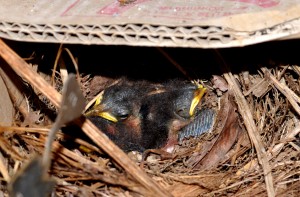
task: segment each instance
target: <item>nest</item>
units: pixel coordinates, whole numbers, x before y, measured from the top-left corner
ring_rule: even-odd
[[[152,155],[140,166],[140,154],[133,152],[127,155],[119,150],[101,134],[95,132],[91,126],[83,123],[70,123],[67,131],[61,130],[57,133],[52,149],[53,157],[49,174],[53,177],[41,180],[40,186],[55,179],[56,185],[52,193],[58,196],[204,196],[275,196],[297,196],[300,188],[299,173],[299,138],[300,126],[299,119],[300,69],[299,65],[279,64],[270,61],[267,64],[239,69],[232,67],[234,60],[224,53],[218,51],[213,54],[220,68],[221,73],[206,74],[201,80],[210,82],[210,91],[214,93],[216,99],[205,101],[220,109],[218,99],[226,94],[230,95],[227,100],[227,107],[231,103],[233,111],[222,116],[228,118],[234,114],[233,123],[227,125],[232,129],[220,140],[221,129],[214,129],[210,132],[194,138],[187,139],[181,144],[176,147],[173,157],[165,159]],[[61,46],[56,57],[55,66],[60,61],[60,69],[53,68],[54,72],[49,74],[44,74],[32,60],[40,58],[38,54],[31,58],[23,60],[12,50],[1,41],[1,56],[8,62],[1,61],[2,70],[1,75],[10,91],[15,91],[20,93],[9,92],[16,110],[13,126],[0,126],[0,155],[1,191],[4,196],[8,196],[8,188],[15,177],[24,174],[24,166],[43,152],[48,133],[59,110],[60,96],[66,71],[62,65],[67,65],[69,60],[73,65],[77,64],[76,58],[80,61],[79,57],[73,57],[70,50]],[[77,70],[80,66],[75,67],[78,82],[85,97],[89,102],[106,87],[115,82],[117,78],[103,76],[92,73],[81,73]],[[188,70],[183,68],[164,51],[164,57],[172,62],[180,72],[186,74],[185,78],[190,78]],[[218,140],[223,142],[231,140],[229,149],[222,153],[222,143],[217,144]],[[195,167],[195,161],[202,161],[202,167]],[[61,55],[63,51],[67,51],[70,56],[66,58]],[[215,155],[211,154],[215,148]],[[208,161],[203,162],[206,156]],[[14,84],[10,83],[13,78]]]

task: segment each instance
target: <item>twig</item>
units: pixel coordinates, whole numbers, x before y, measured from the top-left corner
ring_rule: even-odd
[[[271,169],[267,159],[266,150],[265,150],[261,141],[260,136],[256,128],[250,109],[237,84],[234,78],[230,72],[224,74],[224,76],[228,82],[234,93],[239,107],[239,111],[241,114],[245,123],[249,136],[255,147],[257,153],[258,159],[262,166],[264,172],[267,191],[269,197],[271,197],[275,196],[275,194],[273,182],[273,178],[271,173]]]
[[[3,158],[4,157],[0,157],[0,173],[1,173],[3,177],[6,182],[9,182],[10,178],[8,171],[4,163]]]
[[[95,102],[98,98],[103,96],[104,92],[105,91],[102,91],[96,95],[91,101],[89,101],[85,107],[84,113],[85,112],[95,103]]]
[[[224,73],[224,76],[233,92],[234,92],[235,97],[238,105],[239,111],[243,119],[249,136],[255,147],[257,154],[258,159],[263,169],[266,186],[268,197],[273,197],[275,196],[275,192],[273,182],[273,178],[271,172],[271,168],[268,162],[267,154],[265,149],[261,141],[260,136],[255,125],[252,114],[247,102],[242,93],[234,77],[233,76],[224,60],[217,50],[216,52],[222,63],[226,71],[226,73]]]
[[[70,58],[71,59],[76,72],[76,76],[79,81],[80,77],[78,64],[70,50],[68,48],[64,48],[64,49],[68,54]]]
[[[259,175],[256,175],[252,177],[246,179],[242,181],[236,182],[224,188],[222,188],[218,190],[213,191],[205,195],[206,196],[212,196],[216,194],[229,189],[232,188],[236,187],[251,181],[256,178],[260,176],[261,176],[261,174],[257,174]]]
[[[288,185],[286,184],[300,181],[300,178],[296,178],[288,181],[279,182],[278,185]]]
[[[152,192],[153,196],[171,196],[171,194],[165,190],[164,190],[156,183],[141,169],[118,147],[90,121],[86,120],[84,123],[81,121],[75,121],[89,137],[100,147],[106,152],[129,174],[148,190]],[[12,68],[16,73],[27,80],[31,85],[35,87],[47,97],[54,105],[58,107],[61,100],[62,96],[41,77],[30,69],[28,64],[1,40],[0,41],[0,54],[3,58]]]
[[[287,134],[284,139],[291,139],[293,138],[300,133],[300,124],[298,123],[292,131],[288,133]],[[286,144],[284,143],[278,143],[280,144],[275,145],[272,150],[270,154],[270,155],[274,155],[277,152]]]
[[[282,139],[286,141],[278,144],[274,146],[272,150],[270,150],[267,152],[268,160],[270,161],[272,158],[273,157],[278,154],[278,151],[289,141],[286,139],[292,139],[297,135],[300,133],[300,123],[297,123],[294,129],[288,133],[287,132],[286,136]],[[247,169],[247,171],[248,171],[252,169],[256,166],[257,166],[257,160],[255,159],[253,160],[251,160],[237,171],[236,173],[238,176],[244,171],[246,171],[243,169]],[[274,165],[274,168],[278,166],[279,164],[280,163],[278,163]],[[282,165],[284,165],[285,164],[280,164]]]
[[[53,85],[55,80],[54,80],[57,67],[58,63],[59,60],[62,52],[62,48],[63,44],[60,44],[60,46],[57,53],[56,58],[54,63],[53,68],[51,79],[51,85]]]
[[[300,98],[290,89],[285,85],[280,83],[266,68],[262,68],[263,71],[272,82],[275,86],[282,94],[286,96],[286,97],[289,101],[297,113],[300,115],[300,108],[298,104],[296,103],[299,103],[300,105]]]
[[[300,75],[300,67],[297,65],[293,65],[291,66],[292,70],[294,70],[298,75],[299,77]]]
[[[25,127],[9,126],[0,126],[0,133],[7,131],[12,131],[19,132],[17,131],[27,132],[31,132],[35,133],[37,132],[41,132],[46,133],[44,132],[49,132],[49,128],[40,128],[36,127],[36,128]]]
[[[8,140],[4,138],[0,138],[0,148],[6,152],[6,154],[10,155],[14,160],[22,160],[22,155],[21,157],[20,152],[17,151],[14,146],[10,146],[12,145],[7,141]]]
[[[23,134],[26,133],[37,133],[45,135],[49,133],[50,129],[48,128],[28,127],[4,126],[0,126],[0,133],[2,133],[6,131],[12,131],[15,133]],[[101,150],[97,147],[79,138],[75,138],[74,141],[75,142],[86,147],[87,148],[93,151],[101,152]],[[68,138],[72,138],[71,136],[66,134],[59,133],[55,135],[61,138],[63,137],[67,139]]]
[[[234,78],[230,72],[224,74],[224,76],[228,82],[229,83],[229,87],[232,87],[232,91],[233,90],[239,107],[239,111],[241,114],[245,123],[249,136],[255,147],[259,161],[262,166],[263,172],[264,172],[266,185],[268,196],[271,197],[275,196],[275,194],[273,182],[273,178],[271,172],[271,168],[268,162],[266,151],[264,148],[260,138],[260,136],[256,128],[250,109],[237,84]]]
[[[83,157],[82,157],[75,153],[71,151],[64,147],[62,147],[62,145],[57,142],[54,142],[52,146],[53,146],[53,152],[57,152],[59,150],[61,153],[61,155],[66,156],[66,157],[71,159],[72,161],[76,161],[77,163],[78,164],[72,163],[68,163],[70,164],[74,167],[81,169],[85,167],[83,166],[89,166],[103,173],[107,173],[107,170],[105,169],[96,162],[93,162]]]

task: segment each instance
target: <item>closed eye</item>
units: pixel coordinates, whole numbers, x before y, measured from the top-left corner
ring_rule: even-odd
[[[124,120],[128,118],[129,116],[129,114],[121,114],[118,116],[120,120]]]
[[[115,108],[113,112],[119,121],[120,120],[124,120],[128,118],[131,113],[128,106],[118,105],[116,106],[119,106]]]
[[[179,108],[181,109],[177,109],[176,112],[177,115],[183,118],[190,118],[190,115],[188,113],[188,109],[186,108]]]

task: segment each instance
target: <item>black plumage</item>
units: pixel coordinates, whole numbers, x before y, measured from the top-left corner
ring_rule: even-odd
[[[140,145],[141,137],[141,120],[140,111],[141,103],[143,99],[147,94],[155,92],[159,89],[160,85],[152,84],[146,81],[141,81],[135,82],[124,79],[121,79],[120,81],[113,85],[105,89],[102,98],[93,108],[86,113],[86,117],[89,119],[109,137],[113,141],[122,149],[127,152],[133,150],[142,151],[145,149]]]
[[[178,80],[171,81],[166,83],[158,84],[154,84],[144,81],[133,82],[125,80],[122,80],[114,85],[105,89],[103,96],[99,104],[95,105],[92,110],[85,115],[123,150],[127,152],[132,150],[143,151],[147,149],[161,149],[170,152],[178,139],[178,133],[181,129],[192,121],[197,107],[205,89],[189,82]]]
[[[178,141],[178,134],[181,129],[190,123],[193,119],[195,115],[199,102],[205,91],[205,88],[203,88],[191,83],[187,83],[183,81],[173,81],[165,85],[166,91],[156,94],[150,95],[144,99],[142,103],[141,110],[142,118],[143,122],[142,127],[142,146],[148,149],[153,149],[159,148],[164,150],[168,152],[172,152],[174,146]]]

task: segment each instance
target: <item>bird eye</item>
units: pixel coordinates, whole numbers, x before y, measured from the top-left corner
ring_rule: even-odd
[[[131,111],[130,111],[128,106],[120,104],[117,103],[114,107],[112,111],[112,112],[118,120],[124,120],[128,118],[129,116],[130,113],[131,115]]]
[[[179,110],[178,108],[176,112],[177,114],[178,115],[183,118],[189,118],[190,117],[188,113],[188,109],[186,108],[179,108]]]
[[[127,109],[121,108],[119,108],[116,114],[117,114],[118,119],[120,120],[124,120],[128,118],[130,113]]]
[[[118,116],[120,120],[124,120],[128,118],[129,115],[127,114],[121,114]]]

